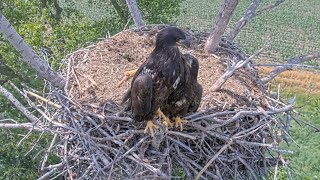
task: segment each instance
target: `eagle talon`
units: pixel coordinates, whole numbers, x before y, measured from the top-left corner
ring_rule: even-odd
[[[164,115],[164,114],[160,109],[160,107],[157,111],[157,115],[162,118],[163,118],[163,124],[167,127],[165,128],[171,127],[174,125],[171,123],[169,118]]]
[[[154,124],[150,119],[147,123],[145,130],[144,128],[144,133],[147,133],[149,129],[151,137],[154,137],[154,130],[152,129],[157,128],[158,128],[158,126]]]
[[[135,70],[132,70],[124,72],[124,76],[123,76],[122,80],[119,81],[117,86],[120,87],[128,80],[132,77],[134,76],[138,69],[133,69]]]
[[[182,123],[185,123],[189,121],[185,120],[184,120],[179,117],[176,117],[175,120],[175,127],[179,127],[180,125],[180,129],[182,132],[183,128]]]

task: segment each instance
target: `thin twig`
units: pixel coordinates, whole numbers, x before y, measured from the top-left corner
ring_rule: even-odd
[[[222,147],[210,160],[204,167],[197,175],[195,178],[195,180],[198,180],[200,177],[208,168],[215,160],[221,153],[233,143],[234,142],[230,141]]]
[[[215,91],[219,90],[228,79],[233,75],[236,70],[244,66],[248,63],[255,57],[259,55],[268,48],[266,47],[264,47],[262,48],[256,52],[251,56],[245,60],[239,62],[235,65],[233,66],[224,73],[214,84],[214,85],[210,87],[210,90],[214,92]]]

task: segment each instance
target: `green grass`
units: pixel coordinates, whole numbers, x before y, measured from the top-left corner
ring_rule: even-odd
[[[267,11],[249,22],[236,39],[236,41],[249,55],[262,47],[266,44],[270,44],[272,49],[264,54],[263,58],[269,60],[278,61],[282,61],[294,56],[312,52],[320,49],[320,22],[319,24],[320,15],[319,11],[320,7],[320,0],[310,0],[306,1],[298,0],[287,0],[272,11]],[[190,28],[194,30],[209,32],[212,27],[212,23],[218,11],[222,1],[214,0],[184,0],[181,5],[181,15],[176,17],[179,26]],[[61,0],[62,4],[64,8],[70,7],[75,7],[88,18],[94,21],[106,17],[112,16],[113,9],[109,8],[111,5],[109,0],[104,2],[88,0],[72,1]],[[245,12],[251,0],[242,0],[237,7],[236,11],[229,25],[229,30]],[[259,8],[273,4],[277,0],[264,0]]]
[[[250,54],[267,44],[271,45],[271,50],[263,54],[263,59],[275,61],[283,61],[295,56],[315,52],[320,50],[320,22],[319,24],[320,15],[319,11],[320,7],[320,0],[314,0],[302,1],[300,0],[287,0],[274,10],[265,13],[253,19],[240,33],[235,41],[244,49],[246,53]],[[320,132],[316,132],[311,128],[301,123],[301,125],[292,120],[290,135],[294,141],[290,141],[289,147],[283,144],[284,148],[293,150],[294,154],[289,156],[292,173],[294,179],[320,179]],[[178,26],[187,27],[196,30],[207,32],[211,30],[213,19],[218,12],[221,1],[205,0],[200,0],[196,1],[190,0],[185,0],[182,5],[183,12],[178,18]],[[296,109],[300,114],[302,120],[320,127],[320,96],[309,95],[304,92],[294,91],[288,89],[284,89],[283,96],[288,97],[297,96]],[[230,29],[244,13],[249,4],[250,0],[242,0],[238,6],[229,26]],[[281,169],[279,179],[288,179],[284,170],[285,169]],[[273,0],[265,0],[261,6],[262,7],[276,1]],[[308,64],[315,65],[320,65],[315,60]]]
[[[272,48],[269,52],[264,54],[266,59],[271,60],[282,61],[297,55],[313,52],[320,49],[320,22],[319,24],[320,15],[319,11],[320,7],[320,0],[314,0],[302,1],[300,0],[287,0],[276,8],[275,10],[266,12],[256,17],[244,28],[236,39],[240,46],[248,53],[252,53],[263,46],[265,44],[270,44]],[[205,0],[200,0],[196,1],[190,0],[185,0],[182,5],[183,12],[180,17],[178,17],[179,26],[188,27],[195,30],[204,31],[209,31],[211,28],[213,20],[218,11],[221,1]],[[239,4],[228,28],[232,27],[235,23],[244,13],[249,4],[250,0],[242,0]],[[264,7],[276,1],[274,0],[265,0],[260,7]]]
[[[292,170],[292,174],[294,179],[320,179],[320,132],[315,132],[315,129],[309,126],[307,126],[303,123],[298,121],[291,121],[290,135],[294,141],[290,140],[288,146],[284,143],[282,144],[283,148],[288,149],[294,151],[294,154],[287,157],[290,159],[290,166]],[[288,89],[283,89],[283,96],[289,98],[296,96],[295,110],[299,112],[298,118],[304,121],[312,124],[317,127],[320,127],[320,97],[307,94],[295,91]],[[284,168],[281,171],[281,179],[287,179],[287,176],[284,175]]]

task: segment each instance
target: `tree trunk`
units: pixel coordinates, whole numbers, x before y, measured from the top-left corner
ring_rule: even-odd
[[[252,0],[244,16],[238,21],[234,27],[230,32],[227,38],[228,40],[233,41],[240,31],[247,23],[248,22],[255,16],[256,9],[257,9],[261,2],[261,0]]]
[[[66,81],[64,77],[60,74],[52,70],[47,62],[43,61],[37,54],[24,40],[16,31],[2,14],[0,11],[0,31],[8,40],[22,56],[22,60],[28,64],[32,69],[34,69],[39,77],[43,78],[48,81],[54,86],[63,89],[64,86]]]
[[[62,17],[61,18],[62,14],[63,8],[60,7],[59,2],[58,0],[53,0],[53,4],[56,12],[53,14],[53,16],[57,22],[60,22]]]
[[[211,33],[205,45],[205,51],[211,53],[215,52],[216,51],[222,36],[225,31],[234,11],[239,1],[240,0],[224,0],[224,2],[221,7],[219,11],[219,13],[214,22],[213,28]]]
[[[134,21],[136,27],[139,28],[140,28],[145,25],[142,19],[142,17],[140,13],[140,11],[137,5],[136,0],[126,0],[127,5],[131,15]]]
[[[112,0],[110,1],[114,8],[124,24],[126,24],[128,21],[129,16],[130,18],[129,12],[127,7],[126,2],[125,0]]]
[[[230,32],[227,38],[228,40],[233,41],[239,33],[244,26],[252,19],[256,16],[261,14],[265,11],[274,9],[276,7],[285,1],[283,0],[278,0],[274,2],[274,4],[267,6],[257,11],[256,11],[259,6],[260,5],[262,0],[251,0],[251,2],[244,16],[238,21],[234,27]]]

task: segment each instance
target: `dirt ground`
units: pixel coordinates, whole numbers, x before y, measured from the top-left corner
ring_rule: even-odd
[[[68,78],[70,81],[67,88],[71,98],[80,103],[102,104],[108,100],[112,100],[119,103],[123,95],[130,86],[131,80],[127,81],[122,87],[118,88],[117,84],[122,78],[125,71],[131,70],[139,67],[154,48],[154,35],[139,35],[138,33],[130,31],[124,31],[110,38],[104,40],[90,47],[76,51],[69,58]],[[189,52],[198,59],[200,66],[198,81],[203,87],[204,91],[201,108],[202,109],[218,105],[227,108],[237,104],[238,106],[249,101],[251,97],[259,96],[258,89],[251,79],[249,73],[244,69],[237,71],[235,75],[229,79],[220,92],[210,92],[210,88],[214,83],[226,70],[227,61],[223,58],[208,54],[200,50],[192,49],[187,49],[179,48],[183,52]]]

